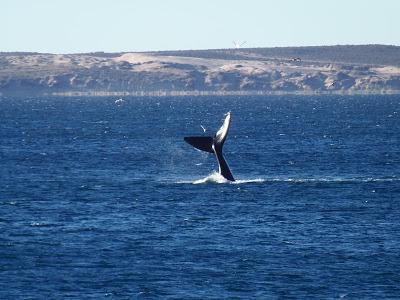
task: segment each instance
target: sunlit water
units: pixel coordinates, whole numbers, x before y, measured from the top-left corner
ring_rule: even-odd
[[[283,96],[279,97],[227,97],[125,98],[124,104],[117,106],[114,98],[0,98],[0,299],[238,299],[400,299],[400,96],[352,96],[313,97]],[[220,126],[226,111],[232,111],[232,125],[223,151],[237,182],[228,182],[217,173],[216,159],[210,154],[199,152],[182,140],[184,136],[213,134]]]

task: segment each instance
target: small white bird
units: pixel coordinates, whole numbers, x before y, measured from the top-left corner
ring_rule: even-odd
[[[206,132],[206,128],[202,125],[200,125],[203,130],[203,132]]]
[[[119,106],[124,104],[125,102],[126,101],[121,98],[120,98],[116,100],[115,101],[114,103]]]

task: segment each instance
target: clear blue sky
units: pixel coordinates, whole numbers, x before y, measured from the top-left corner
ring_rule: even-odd
[[[30,0],[0,0],[0,51],[32,51],[58,53],[69,53],[99,51],[113,52],[122,51],[228,48],[233,46],[232,40],[247,41],[246,47],[295,46],[312,45],[357,44],[385,44],[400,45],[400,0],[214,0]]]

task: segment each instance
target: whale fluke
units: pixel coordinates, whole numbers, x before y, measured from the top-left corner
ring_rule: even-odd
[[[203,137],[184,137],[185,141],[197,149],[207,152],[215,154],[219,165],[219,173],[226,179],[231,181],[235,181],[233,176],[226,161],[223,156],[222,151],[223,145],[226,139],[229,130],[231,119],[231,115],[229,111],[226,115],[223,125],[221,127],[213,137],[209,136]]]
[[[214,151],[212,147],[213,143],[213,138],[211,137],[184,137],[184,140],[191,145],[196,148],[202,151],[208,152],[210,153],[214,153]]]

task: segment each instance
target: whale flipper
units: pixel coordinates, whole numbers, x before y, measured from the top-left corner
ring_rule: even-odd
[[[226,161],[223,156],[222,151],[223,145],[226,139],[229,130],[231,119],[230,111],[226,116],[223,124],[217,132],[214,137],[184,137],[185,141],[197,149],[215,154],[219,165],[219,173],[226,179],[231,181],[235,181],[233,176]]]

